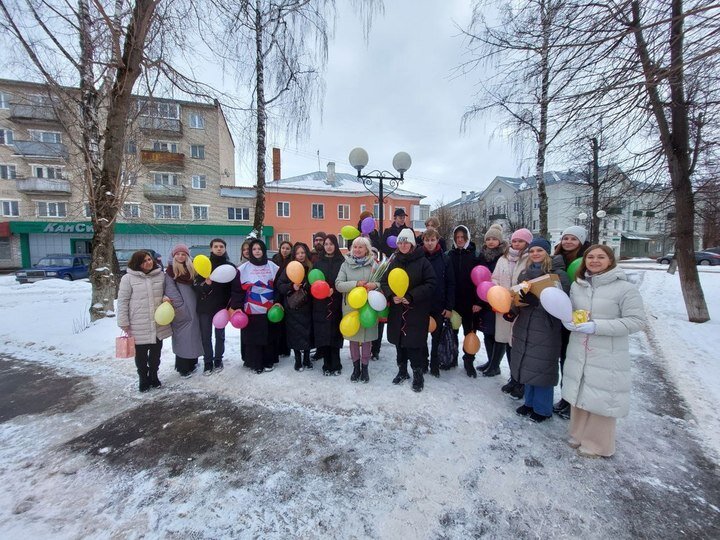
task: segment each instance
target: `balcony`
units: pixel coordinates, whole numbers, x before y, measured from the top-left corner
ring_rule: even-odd
[[[164,170],[178,170],[184,168],[184,161],[185,155],[181,153],[163,151],[147,150],[141,150],[141,164],[149,166],[158,167]]]
[[[504,213],[499,213],[495,214],[492,214],[488,216],[488,220],[492,221],[495,220],[499,220],[506,219],[506,214]]]
[[[54,123],[59,122],[58,116],[53,106],[25,103],[10,103],[10,117],[13,121],[20,122],[50,122]]]
[[[28,177],[16,180],[16,189],[20,192],[31,194],[52,194],[65,195],[71,193],[71,185],[68,180],[40,178],[36,177]]]
[[[181,120],[177,119],[148,116],[140,116],[138,119],[140,129],[146,131],[160,134],[180,137],[183,133]]]
[[[27,158],[63,159],[67,160],[69,156],[67,146],[61,143],[14,140],[15,154]]]
[[[186,199],[186,190],[185,186],[181,185],[144,184],[143,187],[143,193],[146,199],[156,201],[181,201]]]

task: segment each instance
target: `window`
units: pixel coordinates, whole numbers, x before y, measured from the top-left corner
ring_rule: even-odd
[[[192,188],[195,189],[206,189],[207,186],[206,181],[206,176],[204,175],[193,175],[192,178]]]
[[[0,109],[9,109],[9,94],[8,94],[4,92],[0,92]]]
[[[66,217],[66,202],[37,202],[37,215],[40,217]]]
[[[155,185],[159,185],[174,186],[178,185],[178,178],[176,174],[160,172],[154,172],[153,175]]]
[[[0,129],[0,144],[5,145],[12,145],[13,143],[13,131],[9,129]]]
[[[342,205],[338,205],[338,219],[343,220],[349,220],[350,218],[350,206],[348,205],[340,204]]]
[[[195,159],[205,159],[205,146],[203,145],[191,145],[191,157]]]
[[[16,179],[16,165],[0,165],[0,179]]]
[[[651,229],[651,220],[649,217],[646,221],[645,226],[645,231],[650,231]]]
[[[537,220],[533,220],[533,230],[536,230],[537,228],[538,221]]]
[[[170,204],[154,204],[154,215],[155,219],[180,219],[181,214],[180,209],[180,205]]]
[[[29,133],[31,140],[40,142],[49,143],[62,143],[62,136],[60,132],[45,131],[33,130],[29,130]]]
[[[583,204],[582,200],[582,196],[576,196],[575,199],[575,206],[582,206]]]
[[[638,229],[638,221],[633,221],[633,231],[637,231]]]
[[[377,203],[373,205],[373,216],[379,216],[379,206]]]
[[[140,207],[139,203],[124,203],[122,210],[122,217],[127,219],[136,218],[140,218]]]
[[[616,231],[618,228],[619,220],[617,219],[616,218],[613,222],[613,227]]]
[[[126,186],[131,186],[136,185],[137,181],[137,176],[133,173],[129,173],[125,171],[121,171],[121,185]]]
[[[166,152],[179,153],[179,147],[178,143],[174,142],[162,141],[153,141],[153,151],[162,151]]]
[[[125,149],[125,153],[134,155],[137,154],[137,146],[135,141],[131,140],[130,140],[126,142]]]
[[[290,203],[288,202],[277,202],[277,217],[290,217]]]
[[[361,205],[360,206],[360,213],[365,212],[366,210],[366,206],[367,205],[363,204]]]
[[[63,179],[63,170],[61,167],[57,167],[38,165],[31,165],[32,177],[40,178],[57,179]]]
[[[312,219],[324,219],[324,204],[322,203],[313,203],[312,206]]]
[[[228,210],[228,220],[235,221],[250,221],[250,207],[244,207],[234,208],[230,207]]]
[[[10,200],[2,200],[1,203],[2,216],[19,216],[19,202]]]
[[[91,218],[93,215],[90,203],[84,203],[84,217],[89,218]]]
[[[622,230],[626,230],[627,221],[626,220],[622,220]]]
[[[193,217],[191,218],[195,221],[207,221],[209,213],[209,206],[205,205],[191,205]]]
[[[179,113],[179,104],[175,103],[167,103],[140,101],[139,103],[143,116],[149,116],[161,118],[178,119],[180,118]]]
[[[277,246],[278,251],[281,244],[281,243],[286,241],[289,242],[290,240],[290,234],[288,233],[280,233],[276,234]]]
[[[343,248],[348,248],[346,240],[344,239],[340,233],[338,233],[337,236],[339,248],[343,249]]]
[[[190,113],[190,127],[197,129],[205,129],[205,123],[204,118],[201,114],[197,113]]]
[[[11,260],[12,257],[11,252],[10,238],[0,238],[0,259],[5,260]]]

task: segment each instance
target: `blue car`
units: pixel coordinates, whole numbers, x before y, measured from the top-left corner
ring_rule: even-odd
[[[47,279],[58,278],[71,281],[77,279],[88,278],[91,261],[90,255],[84,254],[77,254],[73,255],[63,254],[53,254],[45,256],[41,259],[30,269],[23,269],[15,273],[16,279],[19,283],[31,283]]]

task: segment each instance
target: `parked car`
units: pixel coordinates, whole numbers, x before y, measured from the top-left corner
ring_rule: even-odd
[[[706,251],[696,251],[695,253],[696,265],[720,265],[720,254]],[[657,259],[657,262],[661,264],[669,264],[675,257],[675,253],[669,253]]]
[[[706,248],[703,250],[701,251],[709,252],[717,254],[720,254],[720,247],[709,247],[711,248]]]
[[[201,254],[209,257],[211,253],[210,247],[206,244],[202,245],[193,245],[189,247],[191,258]]]
[[[153,258],[159,265],[162,270],[163,264],[161,255],[152,249],[140,248],[126,249],[115,249],[118,260],[120,269],[121,276],[125,274],[127,270],[127,264],[133,253],[140,250],[149,252]]]
[[[38,261],[32,268],[19,270],[15,273],[16,279],[19,283],[31,283],[47,279],[58,278],[71,281],[88,277],[91,261],[90,255],[85,254],[49,254]]]

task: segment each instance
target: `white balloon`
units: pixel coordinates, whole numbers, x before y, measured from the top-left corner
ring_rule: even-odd
[[[553,287],[548,287],[543,290],[540,295],[540,302],[547,313],[565,322],[572,322],[572,305],[569,296],[561,289]]]
[[[219,266],[211,272],[210,278],[213,282],[222,283],[228,283],[234,279],[237,273],[237,269],[233,265],[229,264],[226,264]]]
[[[378,311],[382,311],[387,305],[387,301],[384,295],[378,291],[374,290],[368,291],[368,302],[373,310]]]

